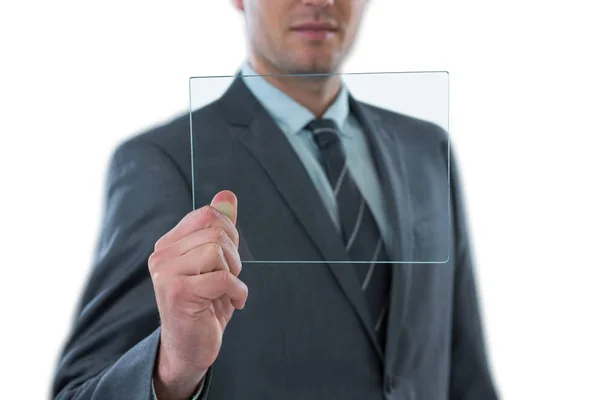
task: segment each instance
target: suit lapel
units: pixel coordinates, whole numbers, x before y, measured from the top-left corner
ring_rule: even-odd
[[[240,77],[237,77],[220,101],[225,114],[233,128],[232,133],[256,159],[268,175],[279,192],[282,198],[296,216],[300,224],[329,267],[342,290],[352,305],[377,352],[383,361],[383,353],[377,343],[374,331],[371,327],[371,319],[365,300],[349,258],[339,234],[317,191],[305,170],[301,161],[281,130],[248,89]],[[301,261],[317,261],[315,260],[297,260]]]
[[[405,172],[403,148],[394,135],[392,128],[387,126],[380,116],[368,107],[350,97],[351,108],[364,128],[379,175],[392,227],[392,247],[387,249],[390,259],[397,262],[392,264],[392,282],[391,286],[387,334],[388,340],[385,351],[385,371],[393,374],[398,354],[398,340],[403,329],[403,320],[409,300],[412,267],[408,262],[413,261],[412,212],[411,198]]]

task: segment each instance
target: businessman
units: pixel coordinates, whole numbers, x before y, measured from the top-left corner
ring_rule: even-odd
[[[195,163],[192,182],[189,133],[191,119],[186,115],[120,143],[114,154],[108,171],[106,208],[95,263],[84,292],[75,322],[57,367],[52,392],[55,399],[200,399],[489,400],[497,398],[487,359],[458,176],[449,155],[447,134],[435,124],[362,103],[354,98],[339,75],[319,75],[338,72],[356,37],[368,0],[234,0],[247,22],[249,53],[246,62],[221,98],[193,113]],[[250,260],[310,260],[314,263],[241,263]],[[392,263],[396,261],[447,261],[443,263]],[[192,192],[200,208],[192,211]]]

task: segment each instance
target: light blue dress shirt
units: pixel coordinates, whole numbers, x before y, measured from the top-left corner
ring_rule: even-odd
[[[320,195],[326,208],[338,230],[337,207],[333,190],[318,159],[319,150],[309,131],[304,128],[309,122],[316,118],[314,114],[282,91],[271,84],[254,70],[246,61],[241,68],[242,77],[247,87],[267,111],[284,134],[304,165],[305,169]],[[364,132],[356,118],[350,113],[347,88],[343,85],[334,103],[326,111],[322,118],[335,120],[341,132],[341,143],[346,155],[349,171],[370,208],[379,227],[385,246],[391,246],[391,226],[388,221],[385,203],[380,183]]]

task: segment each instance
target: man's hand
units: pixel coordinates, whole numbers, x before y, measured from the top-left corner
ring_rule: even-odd
[[[237,199],[231,191],[221,191],[213,199],[210,205],[189,213],[175,227],[156,242],[155,249],[148,262],[161,320],[161,337],[154,379],[157,396],[160,400],[189,399],[208,369],[214,362],[220,350],[223,332],[235,309],[243,309],[248,295],[248,288],[238,277],[242,267],[238,251],[239,236],[235,226],[237,214]]]

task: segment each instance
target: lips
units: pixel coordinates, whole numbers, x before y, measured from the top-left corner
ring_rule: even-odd
[[[301,35],[306,38],[310,40],[324,40],[328,38],[333,36],[336,32],[337,28],[334,24],[328,23],[307,23],[301,24],[292,27],[292,31]]]
[[[336,26],[334,24],[330,23],[303,23],[305,24],[300,24],[293,27],[291,28],[294,30],[305,30],[326,31],[333,31],[337,30]]]

